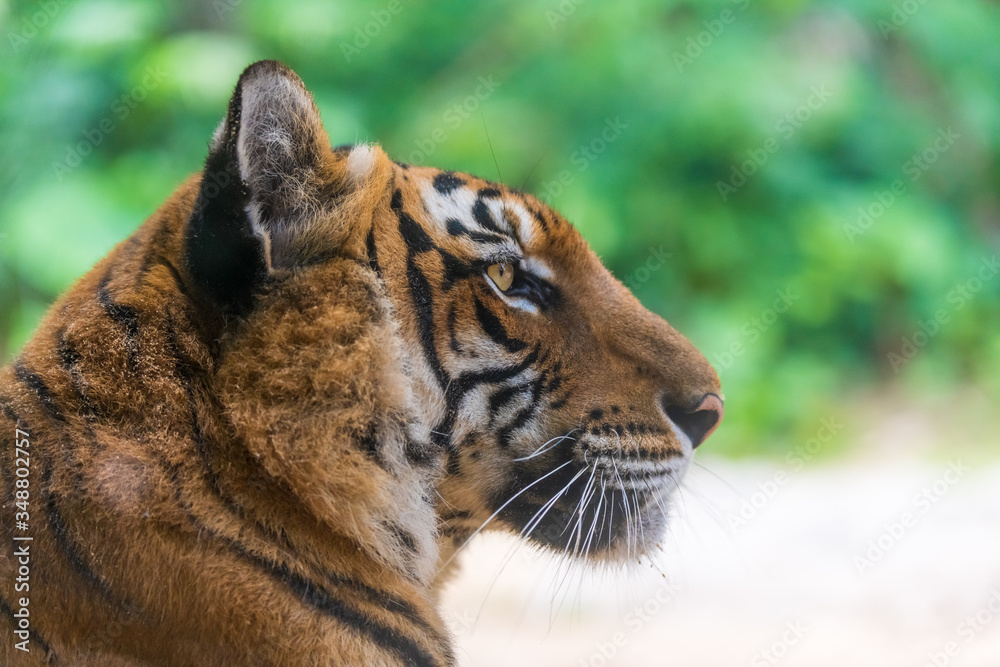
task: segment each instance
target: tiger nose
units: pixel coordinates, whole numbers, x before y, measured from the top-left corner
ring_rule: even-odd
[[[713,393],[705,394],[693,409],[689,406],[671,405],[664,399],[664,409],[667,415],[674,424],[684,432],[691,441],[693,447],[697,447],[709,437],[716,429],[722,420],[724,412],[724,405],[721,397]]]

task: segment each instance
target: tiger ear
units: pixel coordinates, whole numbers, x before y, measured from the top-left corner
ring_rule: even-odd
[[[288,268],[310,261],[309,253],[336,251],[317,242],[315,227],[326,226],[326,245],[338,243],[330,218],[337,201],[351,185],[346,178],[347,158],[333,151],[313,99],[298,75],[277,61],[260,61],[247,67],[239,78],[225,118],[213,137],[199,192],[185,238],[185,261],[190,275],[203,293],[225,309],[241,310],[249,306],[254,289],[273,268]]]

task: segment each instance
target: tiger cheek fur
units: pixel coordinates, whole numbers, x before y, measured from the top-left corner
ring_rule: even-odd
[[[0,371],[0,428],[30,432],[33,551],[32,620],[34,652],[26,658],[7,643],[0,647],[1,664],[148,665],[453,665],[453,652],[434,602],[457,549],[483,526],[505,528],[552,549],[596,560],[623,561],[649,548],[663,528],[666,505],[695,448],[717,425],[723,412],[716,373],[686,339],[644,308],[612,277],[569,223],[532,196],[468,175],[394,163],[375,145],[332,149],[311,97],[296,74],[274,61],[261,61],[243,72],[201,173],[188,180],[163,207],[59,300],[13,365]],[[0,450],[5,512],[14,512],[14,448]],[[0,595],[0,622],[16,625],[10,591]],[[12,580],[18,563],[3,550],[0,575]],[[10,543],[14,528],[5,520],[2,537]]]

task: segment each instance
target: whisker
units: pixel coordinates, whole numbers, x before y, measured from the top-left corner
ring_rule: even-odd
[[[584,543],[584,552],[583,557],[585,561],[589,555],[592,542],[600,513],[604,500],[606,492],[604,488],[604,473],[602,472],[601,478],[597,485],[600,490],[598,504],[595,510],[595,515],[588,532],[588,536]]]
[[[477,620],[488,597],[503,571],[516,553],[518,549],[526,543],[525,539],[544,518],[547,513],[564,493],[568,490],[575,481],[585,474],[587,469],[583,468],[556,494],[535,514],[518,535],[518,539],[514,541],[514,545],[509,549],[501,566],[488,587],[477,615]],[[531,526],[532,521],[535,525]]]
[[[583,468],[574,476],[566,486],[555,495],[538,511],[521,532],[519,537],[525,537],[529,536],[543,519],[545,515],[555,504],[559,499],[570,487],[574,483],[587,471],[587,468]]]
[[[494,161],[498,176],[498,179],[502,186],[504,184],[502,176],[499,167],[495,152],[492,145],[489,135],[488,130],[485,119],[485,114],[482,115],[483,120],[484,130],[492,156]]]
[[[521,462],[526,461],[546,453],[560,444],[565,440],[575,441],[575,438],[570,437],[570,435],[579,429],[575,428],[563,435],[553,438],[548,441],[535,450],[533,453],[527,456],[513,459],[514,462]]]
[[[445,563],[441,565],[442,569],[448,565],[459,553],[463,551],[468,544],[505,508],[518,497],[532,487],[571,463],[572,459],[562,464],[526,486],[515,494],[502,505],[457,549]]]
[[[611,460],[619,486],[622,488],[622,501],[625,514],[626,524],[626,558],[628,561],[631,557],[631,547],[633,542],[631,513],[624,482],[618,469],[616,460],[612,454]]]

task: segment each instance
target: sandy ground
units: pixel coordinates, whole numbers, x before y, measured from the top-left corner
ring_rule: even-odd
[[[460,664],[467,666],[720,666],[897,667],[1000,667],[1000,463],[964,470],[964,463],[858,462],[798,469],[772,462],[738,463],[702,457],[691,470],[676,503],[673,527],[655,564],[646,560],[624,572],[589,573],[495,535],[479,538],[464,555],[462,575],[448,588],[444,603],[446,616],[458,638]]]

